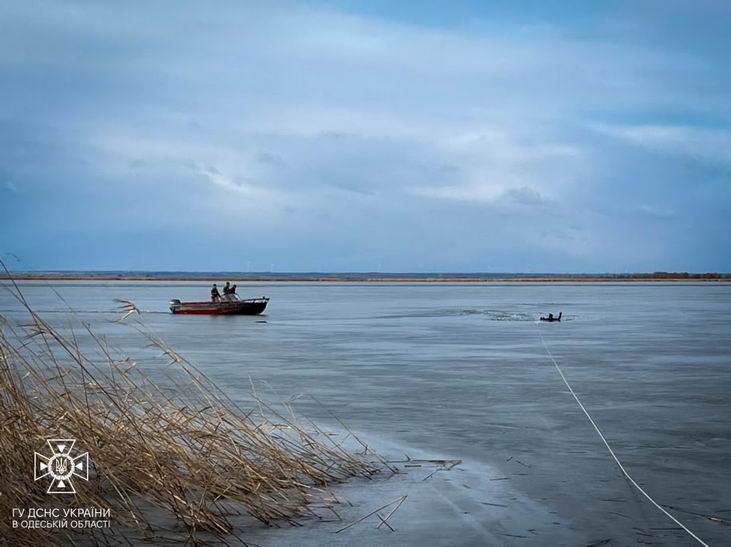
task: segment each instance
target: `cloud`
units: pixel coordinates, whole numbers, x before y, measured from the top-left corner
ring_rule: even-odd
[[[270,166],[279,167],[283,167],[286,165],[286,161],[280,156],[276,154],[268,152],[259,152],[256,156],[256,160],[261,163]]]
[[[197,163],[194,167],[196,173],[200,174],[207,180],[220,187],[242,193],[248,196],[259,194],[266,195],[267,191],[254,185],[249,180],[242,176],[229,176],[224,174],[214,166],[201,163]]]
[[[650,3],[611,9],[588,5],[570,13],[537,7],[528,14],[517,5],[498,9],[458,6],[441,15],[392,9],[377,15],[357,3],[345,10],[321,4],[221,2],[215,10],[197,3],[105,4],[43,2],[6,5],[0,18],[0,161],[2,178],[23,189],[24,203],[0,202],[3,224],[0,248],[24,239],[32,259],[51,268],[76,265],[95,255],[109,267],[180,267],[184,238],[205,248],[185,256],[192,269],[239,269],[242,255],[287,269],[462,269],[607,270],[631,268],[731,269],[724,242],[710,227],[728,226],[729,92],[731,77],[722,51],[730,45],[723,25],[731,18],[728,10],[705,4],[697,8]],[[59,227],[71,245],[55,249],[34,235]],[[690,28],[685,21],[706,21],[704,14],[714,15],[704,33]],[[139,244],[169,249],[165,263]],[[113,239],[117,254],[97,254]],[[74,214],[58,214],[59,204]]]
[[[623,139],[631,143],[656,151],[683,156],[700,161],[717,163],[731,165],[731,130],[688,126],[668,125],[645,125],[619,126],[597,125],[595,129],[608,135]]]
[[[505,196],[514,202],[520,205],[531,206],[540,206],[544,204],[544,201],[540,193],[531,188],[525,187],[520,187],[522,188],[508,190],[505,194]]]
[[[642,205],[637,208],[638,212],[649,217],[661,220],[671,220],[677,217],[676,212],[671,209],[665,209],[652,206],[648,205]]]

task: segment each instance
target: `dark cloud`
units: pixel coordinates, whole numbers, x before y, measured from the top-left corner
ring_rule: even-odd
[[[418,10],[390,3],[375,16],[367,4],[317,5],[222,2],[213,10],[199,3],[40,3],[4,3],[0,19],[0,250],[19,252],[37,268],[98,268],[243,269],[242,260],[294,270],[470,270],[594,271],[640,269],[731,270],[728,241],[731,155],[731,73],[725,60],[731,11],[721,3],[645,2],[595,6],[569,2],[560,7],[468,4]]]
[[[268,166],[279,167],[283,167],[287,164],[283,157],[274,153],[270,152],[259,152],[256,156],[257,161],[263,164]]]
[[[543,205],[544,201],[540,193],[529,187],[522,187],[520,188],[508,190],[505,195],[512,201],[520,205],[530,206],[535,207]]]

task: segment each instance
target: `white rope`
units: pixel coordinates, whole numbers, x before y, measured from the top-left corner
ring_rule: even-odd
[[[655,501],[630,475],[619,460],[603,434],[570,385],[554,357],[553,357],[539,328],[537,327],[540,338],[547,353],[561,377],[564,383],[577,403],[592,425],[606,447],[609,453],[623,474],[631,484],[653,504],[658,509],[679,526],[699,543],[705,547],[709,546],[682,523]]]

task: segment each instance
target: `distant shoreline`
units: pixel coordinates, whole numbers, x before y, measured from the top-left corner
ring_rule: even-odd
[[[472,275],[446,274],[442,276],[429,274],[420,275],[386,274],[303,274],[273,275],[220,274],[190,274],[152,275],[145,273],[136,274],[132,273],[119,274],[111,273],[48,273],[19,272],[0,276],[0,281],[5,281],[11,278],[17,281],[193,281],[268,282],[417,282],[434,283],[457,282],[482,283],[489,282],[541,283],[560,282],[697,282],[731,282],[731,274],[675,274],[671,273],[651,274],[562,274],[551,275],[541,274],[533,275],[527,274],[499,277]]]

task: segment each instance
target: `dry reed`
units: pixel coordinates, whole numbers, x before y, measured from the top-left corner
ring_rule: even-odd
[[[335,502],[327,486],[352,477],[369,477],[384,467],[346,450],[318,429],[302,428],[290,412],[279,412],[258,397],[251,411],[240,408],[200,370],[136,320],[131,324],[164,361],[153,372],[164,376],[153,378],[132,358],[112,348],[86,324],[72,328],[53,327],[33,310],[15,284],[9,289],[27,316],[25,324],[0,318],[0,475],[4,479],[0,492],[0,536],[17,546],[79,544],[122,544],[186,540],[190,544],[237,541],[245,542],[245,532],[231,524],[234,516],[245,514],[267,525],[299,524],[298,519],[309,515],[319,518],[318,509],[332,509]],[[79,484],[75,496],[47,496],[44,483],[33,481],[33,453],[44,445],[47,438],[76,438],[94,461],[88,483]],[[10,528],[11,509],[61,504],[111,509],[112,530],[87,529],[79,531]]]

